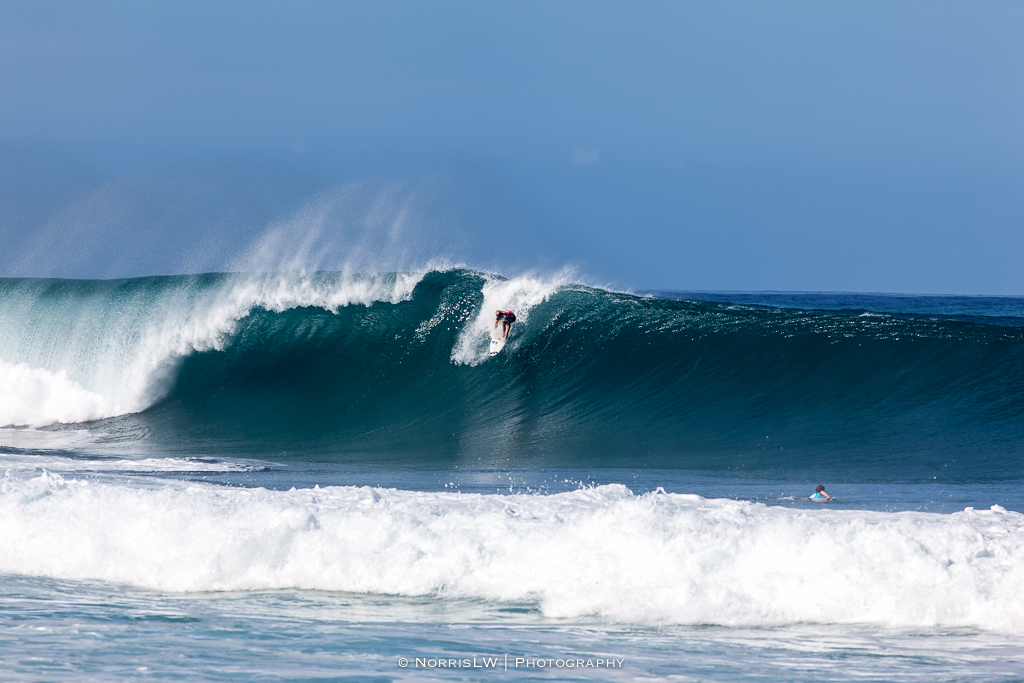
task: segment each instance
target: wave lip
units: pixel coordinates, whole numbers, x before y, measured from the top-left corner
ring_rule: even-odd
[[[1024,515],[995,508],[987,511],[967,510],[953,515],[820,510],[812,512],[658,492],[636,496],[621,484],[552,495],[480,495],[347,487],[278,491],[181,484],[152,489],[65,479],[46,473],[31,480],[5,479],[0,487],[0,540],[8,550],[0,559],[2,573],[110,582],[170,591],[214,591],[288,588],[536,603],[546,616],[647,624],[767,625],[797,623],[872,623],[896,627],[963,626],[1023,633],[1024,623]]]

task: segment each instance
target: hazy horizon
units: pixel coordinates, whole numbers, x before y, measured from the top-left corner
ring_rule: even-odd
[[[1024,89],[1024,7],[1013,3],[651,3],[489,3],[261,4],[0,2],[0,263],[0,276],[123,277],[232,269],[278,236],[277,265],[305,259],[308,267],[407,268],[438,258],[509,274],[572,268],[586,281],[629,289],[685,291],[824,291],[986,295],[1024,295]]]

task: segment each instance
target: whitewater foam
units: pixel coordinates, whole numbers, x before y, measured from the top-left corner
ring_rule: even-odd
[[[823,510],[805,511],[746,502],[658,492],[637,496],[619,484],[550,495],[486,495],[347,487],[276,491],[173,482],[154,487],[68,479],[48,472],[29,479],[7,476],[0,485],[0,573],[109,582],[169,591],[216,591],[290,588],[535,603],[546,616],[650,624],[703,624],[872,623],[890,626],[964,626],[1024,633],[1024,515],[995,507],[985,511],[969,509],[951,515]]]
[[[259,471],[265,468],[266,464],[249,461],[201,458],[178,458],[174,457],[156,458],[79,457],[31,452],[27,453],[14,451],[0,454],[0,467],[4,468],[8,477],[26,479],[36,476],[42,470],[54,475],[65,474],[129,474],[222,473],[237,473]]]
[[[12,364],[0,360],[0,425],[42,425],[57,422],[79,422],[91,420],[104,416],[108,409],[103,397],[86,389],[68,377],[66,370],[54,372],[41,368],[32,368],[27,363]]]

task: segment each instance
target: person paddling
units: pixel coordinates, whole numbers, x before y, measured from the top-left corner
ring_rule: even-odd
[[[494,325],[495,330],[500,322],[502,325],[502,339],[507,339],[510,330],[511,324],[516,321],[516,315],[510,310],[496,310],[496,319]]]
[[[820,484],[816,488],[815,493],[809,498],[812,500],[830,502],[831,498],[829,494],[825,491],[825,487]]]

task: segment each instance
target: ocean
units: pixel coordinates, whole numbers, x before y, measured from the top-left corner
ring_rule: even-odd
[[[332,680],[1023,681],[1024,658],[1024,298],[768,292],[621,292],[580,284],[567,275],[506,277],[463,267],[397,273],[229,273],[108,280],[0,279],[0,678],[6,681]],[[503,352],[490,358],[486,348],[496,309],[513,309],[518,318]],[[820,483],[833,498],[828,504],[808,499]]]

